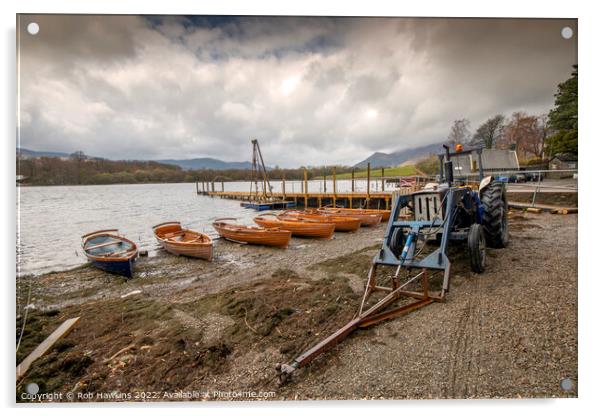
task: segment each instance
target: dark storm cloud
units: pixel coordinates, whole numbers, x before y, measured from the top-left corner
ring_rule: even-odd
[[[577,62],[576,39],[564,40],[559,33],[565,25],[577,29],[575,20],[495,19],[444,19],[167,16],[169,17],[22,15],[20,29],[20,135],[22,147],[64,151],[82,150],[90,154],[113,158],[183,158],[208,156],[231,160],[248,160],[250,138],[259,138],[269,163],[284,166],[356,162],[374,151],[388,151],[437,142],[445,138],[454,119],[468,117],[474,128],[492,114],[519,111],[546,113],[552,104],[556,85],[570,75],[571,66]],[[40,24],[40,33],[33,37],[25,31],[30,20]]]

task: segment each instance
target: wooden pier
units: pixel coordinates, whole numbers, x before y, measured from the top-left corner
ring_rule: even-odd
[[[332,190],[324,192],[309,192],[307,170],[304,173],[304,178],[301,182],[301,192],[286,192],[286,177],[281,179],[281,191],[271,191],[271,200],[289,201],[294,202],[295,206],[304,208],[330,206],[337,206],[351,208],[363,208],[390,209],[392,200],[395,195],[411,193],[420,187],[420,177],[415,177],[415,185],[401,188],[393,191],[385,191],[387,181],[394,179],[399,180],[400,178],[385,177],[383,168],[381,168],[381,177],[372,178],[372,183],[380,181],[380,191],[370,190],[371,176],[370,164],[368,164],[366,178],[355,178],[355,171],[351,171],[351,192],[337,192],[337,181],[336,167],[333,167],[332,176],[330,180]],[[266,197],[259,192],[235,191],[226,191],[224,181],[219,181],[217,187],[215,181],[196,182],[196,190],[199,195],[244,201],[262,200]],[[356,191],[356,182],[365,182],[367,190],[363,191]],[[324,175],[319,181],[323,181],[323,189],[326,189],[327,179]],[[268,189],[268,184],[263,182],[263,189]]]
[[[335,205],[344,207],[389,209],[394,192],[358,192],[340,193],[334,194],[314,192],[306,193],[273,192],[272,194],[274,199],[286,200],[294,202],[297,207],[321,207],[329,205]],[[214,197],[244,201],[257,199],[255,193],[235,191],[206,191],[198,194]]]

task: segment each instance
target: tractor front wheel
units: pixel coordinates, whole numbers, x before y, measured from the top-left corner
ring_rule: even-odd
[[[502,248],[507,246],[509,238],[508,225],[508,205],[506,197],[506,193],[505,184],[501,182],[493,182],[482,191],[480,199],[484,207],[484,211],[482,221],[482,225],[484,229],[486,239],[488,246],[495,248]]]
[[[475,223],[470,226],[467,241],[472,272],[481,273],[485,270],[486,246],[486,240],[483,228],[480,224]]]

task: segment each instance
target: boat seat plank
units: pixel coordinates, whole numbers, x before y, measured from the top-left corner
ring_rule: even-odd
[[[66,336],[72,329],[75,324],[79,321],[80,317],[77,317],[66,320],[26,357],[16,368],[16,378],[18,382],[27,372],[34,361],[46,354],[55,343],[60,339]]]
[[[108,246],[113,245],[115,245],[123,243],[123,241],[119,240],[116,240],[96,245],[84,248],[86,249],[84,250],[91,250]]]
[[[195,237],[188,240],[185,240],[183,239],[178,242],[187,243],[194,243],[200,241],[198,240],[202,240],[202,236],[200,234],[199,236],[195,236]]]
[[[168,238],[166,239],[173,238],[179,236],[184,235],[185,232],[181,230],[182,231],[173,232],[169,233],[165,233],[163,236],[163,238]]]
[[[129,248],[131,249],[125,250],[118,252],[109,253],[104,256],[108,257],[118,257],[122,255],[126,254],[134,250],[134,248]]]

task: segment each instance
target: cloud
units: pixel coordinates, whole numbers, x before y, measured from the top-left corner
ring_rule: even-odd
[[[521,110],[536,113],[548,112],[557,84],[569,76],[572,64],[576,64],[576,40],[562,40],[559,30],[566,25],[576,28],[576,20],[534,19],[448,19],[168,16],[126,16],[20,15],[20,146],[39,150],[76,151],[117,159],[189,158],[207,156],[230,160],[248,160],[251,149],[250,138],[259,138],[267,163],[281,166],[353,164],[375,151],[390,151],[438,142],[445,138],[454,119],[468,117],[475,128],[490,115]],[[39,22],[41,32],[33,37],[24,30],[29,21]]]

